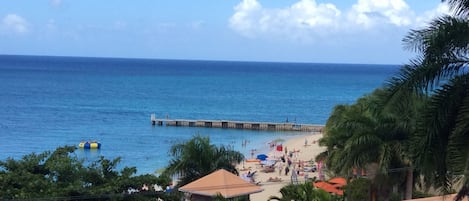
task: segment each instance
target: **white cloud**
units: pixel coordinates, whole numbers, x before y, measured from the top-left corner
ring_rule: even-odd
[[[18,15],[14,14],[7,14],[2,20],[2,28],[8,32],[10,32],[22,34],[27,33],[29,30],[29,23],[22,17]]]
[[[449,7],[447,3],[440,3],[436,8],[425,12],[420,16],[418,17],[417,18],[416,26],[425,26],[428,22],[429,24],[430,20],[436,17],[444,15],[452,15],[451,9]]]
[[[325,36],[331,34],[341,34],[345,32],[360,32],[365,30],[383,27],[391,27],[412,28],[420,24],[424,17],[428,19],[431,13],[441,13],[448,9],[443,6],[438,8],[434,11],[418,16],[409,6],[404,0],[359,0],[348,9],[341,11],[334,4],[328,3],[318,3],[314,0],[300,0],[290,6],[283,8],[264,8],[258,0],[243,0],[234,8],[234,12],[229,21],[229,26],[242,35],[252,38],[260,37],[265,38],[271,37],[298,40],[302,42],[307,42],[315,39],[319,36]]]
[[[375,26],[382,23],[391,24],[397,26],[407,26],[411,24],[415,15],[413,11],[408,6],[405,1],[401,0],[358,0],[358,2],[352,6],[352,8],[349,12],[348,16],[348,20],[350,20],[354,23],[360,25],[367,28]]]
[[[250,33],[256,29],[255,24],[259,19],[255,19],[258,18],[262,13],[262,8],[260,4],[255,0],[243,0],[242,2],[235,7],[235,14],[231,17],[230,22],[230,26],[234,29],[238,31],[242,34],[247,36],[251,36],[255,33]]]
[[[235,13],[230,19],[230,27],[245,36],[251,37],[255,37],[259,35],[270,35],[272,36],[292,38],[302,40],[308,40],[311,38],[304,32],[308,32],[312,29],[316,29],[317,33],[326,32],[331,29],[338,27],[338,23],[341,13],[333,4],[318,4],[313,0],[302,0],[284,9],[272,9],[264,8],[257,0],[243,0],[240,4],[235,7]]]

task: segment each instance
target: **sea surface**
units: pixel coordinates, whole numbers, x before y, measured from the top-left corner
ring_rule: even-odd
[[[0,161],[10,157],[17,159],[32,152],[39,153],[66,145],[76,146],[82,140],[99,140],[102,144],[102,149],[98,151],[77,150],[77,155],[86,160],[93,160],[100,156],[108,158],[123,157],[120,166],[136,166],[139,174],[153,173],[167,165],[170,158],[168,151],[171,145],[190,139],[194,135],[209,135],[213,144],[230,146],[250,157],[250,150],[256,149],[256,153],[269,151],[267,143],[276,138],[286,139],[299,134],[295,132],[278,132],[178,127],[152,126],[150,120],[152,112],[161,118],[173,118],[281,122],[286,121],[311,124],[324,124],[336,104],[353,104],[356,99],[383,85],[387,79],[398,71],[398,65],[335,64],[246,62],[136,59],[23,56],[0,55]],[[241,146],[242,140],[249,140],[246,147]]]

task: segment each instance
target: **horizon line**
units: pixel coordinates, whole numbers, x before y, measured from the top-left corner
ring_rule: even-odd
[[[183,61],[206,62],[237,62],[241,63],[245,62],[254,63],[279,63],[302,64],[332,64],[355,65],[370,65],[391,66],[401,66],[405,64],[397,64],[375,63],[347,63],[323,62],[291,61],[265,61],[243,60],[239,60],[207,59],[195,59],[173,58],[160,58],[138,57],[120,57],[98,56],[79,56],[57,55],[46,55],[24,54],[0,54],[0,56],[7,56],[30,57],[45,57],[66,58],[70,58],[93,59],[111,59],[134,60],[155,60],[178,61]]]

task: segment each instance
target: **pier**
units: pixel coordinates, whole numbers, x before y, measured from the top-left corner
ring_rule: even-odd
[[[288,122],[259,122],[241,121],[219,120],[202,120],[180,119],[171,119],[163,118],[165,119],[157,118],[153,113],[151,116],[151,121],[152,125],[157,126],[170,126],[193,127],[218,128],[235,129],[258,130],[284,131],[290,131],[313,132],[323,132],[324,125],[305,124],[300,124]]]

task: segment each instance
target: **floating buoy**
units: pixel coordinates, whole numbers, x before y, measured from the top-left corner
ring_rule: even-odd
[[[100,149],[101,147],[101,143],[97,142],[80,142],[79,144],[79,148],[86,149]]]

